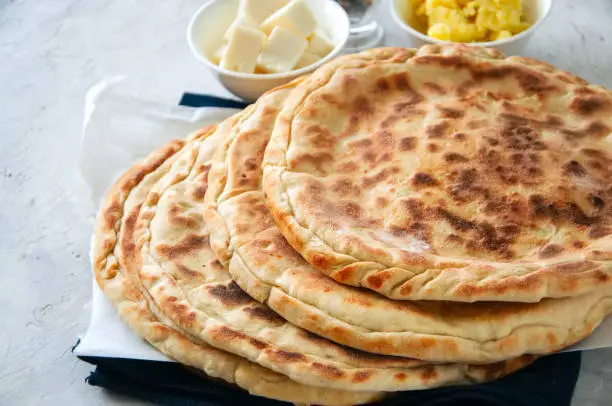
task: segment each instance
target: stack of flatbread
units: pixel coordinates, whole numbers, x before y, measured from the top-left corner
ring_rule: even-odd
[[[127,171],[111,189],[98,216],[94,246],[94,270],[98,284],[130,327],[157,349],[177,361],[258,395],[301,404],[343,405],[374,402],[394,392],[491,381],[531,364],[537,357],[563,349],[589,335],[612,310],[612,93],[531,58],[507,57],[492,49],[455,45],[435,46],[420,49],[384,48],[338,58],[309,75],[263,95],[256,103],[221,123],[163,147]]]

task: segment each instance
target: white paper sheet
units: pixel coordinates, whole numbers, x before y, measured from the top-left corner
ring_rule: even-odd
[[[107,80],[93,87],[86,96],[85,113],[80,160],[80,171],[90,190],[95,207],[99,207],[105,193],[122,173],[134,163],[145,157],[156,148],[161,146],[174,139],[183,138],[190,133],[206,125],[218,123],[237,111],[235,109],[221,108],[193,108],[178,106],[169,106],[133,97],[122,92],[122,77],[115,77]],[[94,282],[93,287],[92,313],[89,327],[74,351],[75,355],[139,359],[162,361],[171,361],[132,332],[122,321],[113,307]]]
[[[237,111],[232,109],[208,108],[198,109],[176,106],[168,106],[140,99],[121,93],[121,78],[113,78],[94,87],[87,95],[81,154],[81,172],[91,191],[92,198],[97,208],[105,193],[122,173],[134,163],[148,155],[151,151],[173,139],[182,138],[191,132],[205,125],[217,123]],[[74,353],[79,355],[168,361],[170,360],[149,346],[137,336],[120,320],[113,307],[94,283],[93,293],[92,314],[89,328]],[[612,347],[612,318],[608,318],[591,336],[566,351]]]

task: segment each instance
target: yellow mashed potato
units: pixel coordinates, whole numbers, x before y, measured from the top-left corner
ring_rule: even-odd
[[[510,37],[528,28],[529,24],[525,20],[525,16],[523,11],[522,0],[410,0],[413,5],[418,26],[417,28],[429,36],[440,40],[458,42],[481,42],[492,41]]]

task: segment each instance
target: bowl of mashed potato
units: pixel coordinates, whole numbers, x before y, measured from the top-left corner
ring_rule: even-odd
[[[509,55],[518,54],[538,27],[542,24],[550,12],[552,0],[391,0],[391,12],[395,21],[402,30],[408,34],[414,47],[434,43],[464,43],[497,48]]]

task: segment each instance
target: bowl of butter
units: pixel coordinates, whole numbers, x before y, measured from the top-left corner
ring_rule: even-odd
[[[552,0],[391,0],[391,13],[398,26],[407,34],[412,46],[418,47],[426,44],[455,42],[497,48],[509,55],[519,54],[531,36],[547,17],[551,8]]]
[[[350,22],[346,13],[339,4],[331,0],[214,0],[202,6],[191,19],[187,32],[187,39],[193,54],[213,71],[224,86],[233,94],[248,101],[253,101],[267,91],[312,71],[327,61],[340,54],[348,38]]]

